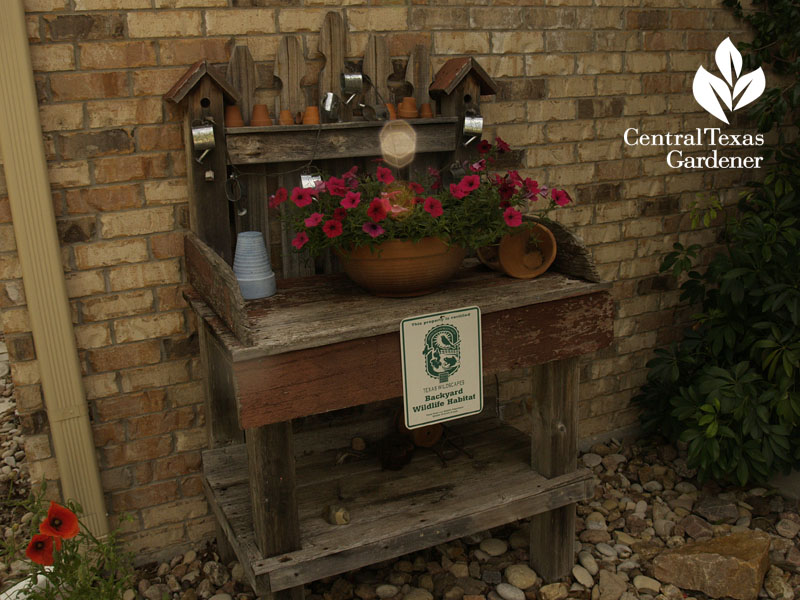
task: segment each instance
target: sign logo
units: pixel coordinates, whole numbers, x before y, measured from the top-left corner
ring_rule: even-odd
[[[433,327],[426,335],[423,353],[425,361],[425,370],[429,377],[436,379],[441,383],[447,382],[450,376],[457,372],[461,364],[460,341],[459,330],[453,325],[446,324]]]
[[[761,67],[749,73],[740,76],[743,62],[741,55],[728,37],[717,48],[715,54],[715,61],[724,80],[713,75],[700,66],[695,75],[693,83],[693,94],[699,105],[712,115],[725,123],[730,124],[724,108],[730,112],[735,111],[751,103],[760,97],[765,89],[765,77]]]

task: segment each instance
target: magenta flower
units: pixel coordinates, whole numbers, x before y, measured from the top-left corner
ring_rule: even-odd
[[[333,238],[337,237],[342,234],[343,227],[341,222],[335,219],[327,220],[323,226],[323,230],[325,234],[328,238]]]
[[[408,185],[409,189],[416,194],[423,194],[424,190],[423,186],[418,183],[414,182],[409,182]]]
[[[373,222],[378,223],[386,218],[388,211],[385,204],[381,198],[373,198],[367,211],[367,214]]]
[[[517,210],[510,206],[504,211],[504,215],[505,223],[510,227],[519,227],[522,223],[522,214]]]
[[[345,209],[341,207],[337,207],[334,211],[332,217],[334,219],[341,222],[342,221],[346,218],[346,211]]]
[[[367,221],[362,225],[362,230],[373,238],[375,238],[386,232],[381,226],[374,222]]]
[[[554,202],[559,206],[565,206],[571,202],[571,198],[565,190],[561,190],[551,189],[551,196]]]
[[[343,208],[348,209],[356,208],[359,204],[361,199],[361,192],[356,192],[348,191],[340,203]]]
[[[433,197],[429,197],[425,199],[423,207],[425,211],[429,213],[432,217],[437,218],[443,214],[443,208],[440,201]]]
[[[358,186],[358,177],[357,179],[358,166],[356,165],[350,169],[346,172],[342,174],[342,179],[347,183],[348,187],[355,188]]]
[[[292,202],[298,207],[302,208],[308,205],[313,201],[314,193],[311,189],[305,188],[295,187],[292,192],[291,197]]]
[[[509,152],[511,150],[509,145],[503,140],[499,137],[496,137],[496,141],[498,150],[501,153]]]
[[[270,208],[275,208],[287,200],[288,194],[286,188],[281,187],[276,190],[274,195],[270,196],[268,204]]]
[[[387,185],[388,185],[394,182],[394,177],[390,169],[384,167],[378,166],[377,169],[377,180]]]
[[[480,172],[486,169],[486,160],[482,159],[478,161],[470,165],[470,169],[474,172]]]
[[[460,181],[458,185],[465,194],[466,195],[479,188],[480,183],[480,177],[477,175],[467,175]]]
[[[315,227],[321,223],[324,217],[323,213],[314,212],[305,219],[304,222],[305,226],[309,228]]]
[[[460,199],[464,198],[469,192],[464,192],[462,188],[458,185],[451,183],[450,186],[450,192],[455,198]]]
[[[299,232],[291,242],[294,248],[299,250],[309,241],[309,237],[306,232]]]
[[[524,184],[528,194],[531,198],[536,199],[535,197],[542,191],[539,187],[538,182],[529,178],[524,179]]]
[[[343,197],[347,191],[344,180],[336,177],[330,177],[326,183],[326,188],[328,192],[332,195]]]
[[[486,140],[481,140],[478,145],[478,152],[481,154],[485,154],[489,152],[492,148],[492,147],[491,143]]]

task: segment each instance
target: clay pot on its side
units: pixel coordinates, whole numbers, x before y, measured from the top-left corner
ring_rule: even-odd
[[[225,116],[224,118],[226,127],[241,127],[245,125],[239,105],[229,105],[225,107]]]
[[[540,223],[536,223],[529,227],[504,236],[498,245],[480,248],[477,253],[479,259],[486,265],[493,269],[503,272],[512,277],[526,279],[537,277],[546,271],[555,260],[557,248],[555,237],[547,227]]]

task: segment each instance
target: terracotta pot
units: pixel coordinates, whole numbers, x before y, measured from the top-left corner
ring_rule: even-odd
[[[419,116],[422,118],[433,118],[434,114],[430,103],[424,103],[420,105],[419,112]]]
[[[417,105],[415,97],[404,97],[400,104],[401,108],[403,106],[409,110],[417,111]]]
[[[466,254],[466,249],[449,245],[437,238],[425,238],[416,243],[406,240],[389,240],[378,246],[373,252],[367,245],[350,251],[336,250],[345,272],[353,281],[363,288],[378,296],[399,297],[420,296],[434,291],[457,272]]]
[[[315,124],[319,124],[320,122],[319,108],[316,106],[307,106],[303,115],[302,123],[308,125]]]
[[[266,104],[257,104],[253,106],[253,112],[250,124],[252,126],[268,126],[273,125],[272,119],[270,117]]]
[[[225,107],[225,127],[241,127],[245,125],[239,105],[229,105]]]
[[[412,109],[404,108],[402,104],[398,109],[397,112],[398,117],[404,119],[418,118],[418,112],[416,109]]]
[[[279,118],[279,125],[291,125],[295,124],[294,118],[290,110],[286,109],[280,111]]]
[[[542,274],[551,266],[556,257],[557,246],[555,238],[550,230],[540,223],[536,223],[529,227],[515,233],[506,235],[500,242],[497,251],[497,260],[502,271],[508,275],[516,278],[527,279],[533,278]]]
[[[397,119],[397,115],[395,105],[391,103],[386,103],[385,105],[389,114],[389,119],[391,120],[395,120]]]

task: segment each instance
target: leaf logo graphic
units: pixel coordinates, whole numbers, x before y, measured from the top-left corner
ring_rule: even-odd
[[[695,75],[693,82],[693,94],[696,100],[705,110],[724,123],[729,124],[725,108],[729,111],[735,111],[751,103],[761,96],[765,89],[765,76],[761,68],[740,77],[743,62],[741,55],[728,37],[717,48],[715,54],[715,61],[724,80],[710,73],[700,66]]]

